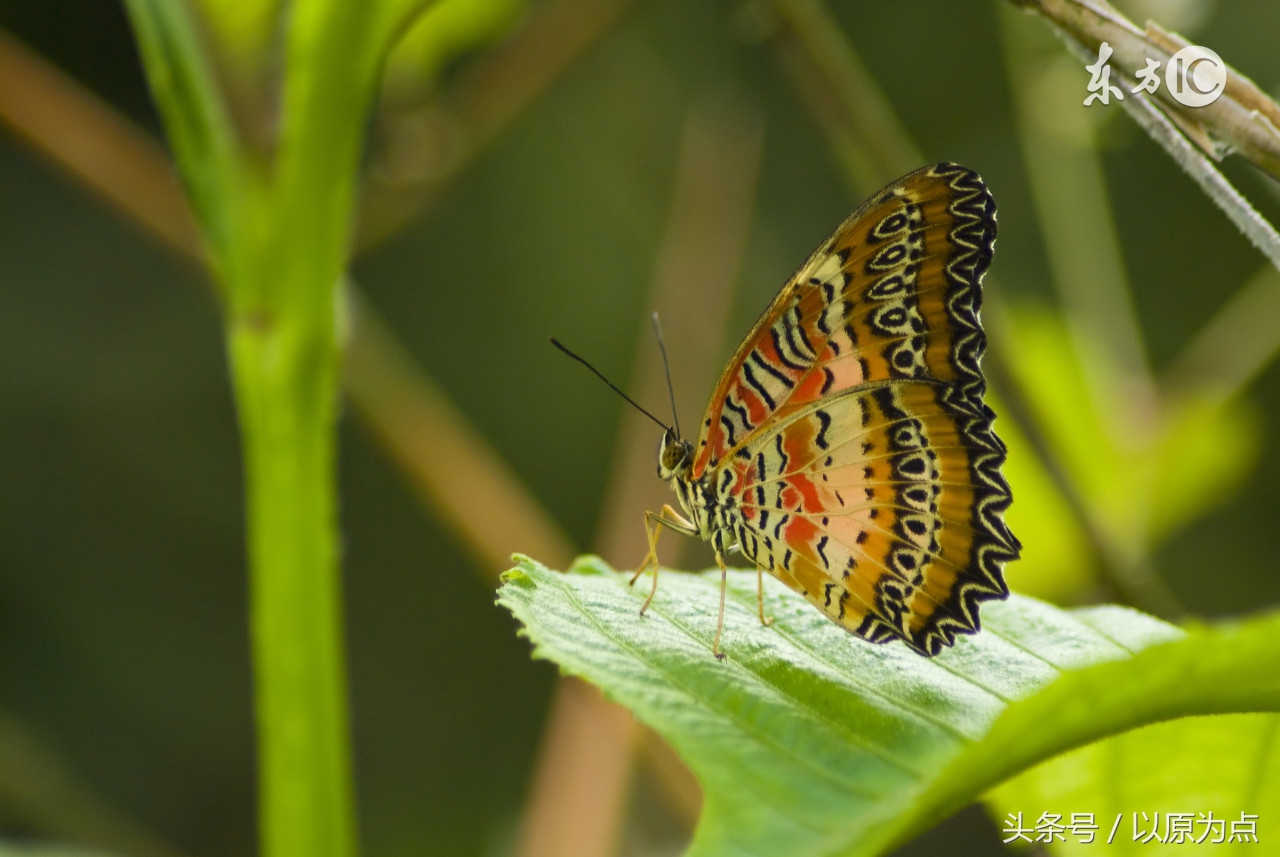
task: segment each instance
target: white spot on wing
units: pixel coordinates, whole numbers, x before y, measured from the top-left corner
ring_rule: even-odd
[[[842,271],[842,263],[838,254],[831,253],[821,260],[808,275],[809,278],[824,282],[838,281]]]

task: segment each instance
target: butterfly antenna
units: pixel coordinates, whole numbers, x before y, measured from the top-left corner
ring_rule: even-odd
[[[658,313],[655,311],[652,316],[652,321],[662,357],[665,375],[672,409],[675,428],[675,434],[677,438],[683,437],[680,431],[668,358]]]
[[[552,336],[550,342],[561,351],[586,367],[615,392],[639,411],[665,430],[671,430],[668,426],[632,399],[585,359],[569,349]],[[679,434],[677,429],[676,434]]]

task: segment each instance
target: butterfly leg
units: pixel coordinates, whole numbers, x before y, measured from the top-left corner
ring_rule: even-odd
[[[667,527],[689,535],[697,535],[697,530],[693,524],[682,517],[668,504],[664,504],[661,513],[645,512],[645,527],[649,548],[646,556],[628,584],[633,586],[640,576],[651,563],[653,568],[653,584],[650,592],[640,610],[642,617],[656,594],[659,564],[656,552],[657,543],[662,527]]]
[[[761,566],[757,562],[758,581],[758,605],[759,617],[762,625],[767,627],[772,625],[774,620],[772,616],[766,617],[764,612],[763,601],[763,571]]]
[[[717,564],[721,573],[721,584],[719,610],[716,633],[713,644],[713,653],[716,658],[722,660],[727,656],[720,650],[720,643],[723,626],[727,584],[727,568],[722,554],[717,550],[715,555]]]

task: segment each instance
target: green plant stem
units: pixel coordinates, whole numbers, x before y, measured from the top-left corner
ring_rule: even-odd
[[[338,547],[335,440],[340,354],[335,297],[348,249],[352,202],[364,129],[386,50],[426,0],[385,0],[369,4],[324,0],[297,0],[290,6],[277,148],[268,157],[246,148],[233,124],[197,28],[183,5],[151,0],[130,0],[128,6],[153,91],[201,230],[212,271],[226,301],[228,340],[245,463],[250,612],[258,735],[260,840],[263,857],[349,857],[358,851],[348,730]]]
[[[259,750],[260,814],[262,854],[342,857],[356,852],[347,715],[337,540],[334,437],[337,347],[294,335],[288,324],[239,319],[233,323],[230,345],[245,459],[252,640]]]
[[[250,569],[250,612],[259,744],[260,838],[264,857],[348,857],[358,852],[348,728],[337,522],[335,434],[340,377],[335,298],[346,256],[351,205],[364,123],[393,20],[389,6],[367,9],[355,4],[314,2],[295,5],[288,38],[281,134],[273,172],[240,227],[242,265],[233,267],[229,336],[245,458]]]

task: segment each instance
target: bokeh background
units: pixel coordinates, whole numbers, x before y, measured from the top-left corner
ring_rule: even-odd
[[[647,315],[662,312],[684,424],[694,423],[722,361],[797,263],[872,189],[877,168],[841,146],[841,112],[812,76],[778,6],[761,2],[493,0],[454,16],[437,41],[421,43],[388,83],[385,114],[371,122],[370,183],[396,204],[368,210],[352,275],[361,301],[403,350],[397,358],[453,405],[463,434],[493,451],[572,543],[626,567],[642,555],[641,509],[663,501],[661,484],[628,491],[637,443],[646,478],[658,432],[546,343],[558,335],[661,415],[667,411]],[[14,131],[0,137],[0,832],[18,839],[67,838],[149,854],[242,855],[254,851],[254,769],[239,450],[216,297],[201,270]],[[1208,618],[1249,613],[1280,601],[1275,524],[1280,502],[1280,374],[1270,360],[1280,339],[1280,280],[1232,225],[1118,107],[1082,107],[1088,76],[1039,22],[1004,3],[913,0],[901,3],[831,2],[823,20],[856,52],[923,161],[958,160],[983,174],[1000,205],[1000,236],[992,276],[997,398],[1029,414],[1030,440],[1001,405],[997,428],[1010,440],[1015,529],[1027,543],[1027,560],[1008,570],[1013,586],[1069,604],[1107,598]],[[379,402],[428,448],[433,424],[367,390],[343,418],[341,478],[350,671],[362,838],[367,854],[516,854],[556,681],[493,602],[494,565],[413,471],[413,453],[389,439]],[[0,2],[0,26],[143,130],[160,137],[122,9],[108,0]],[[1280,90],[1279,10],[1271,0],[1123,4],[1212,48],[1271,94]],[[678,854],[693,816],[670,761],[641,736],[614,843],[623,855]],[[1001,853],[998,828],[972,809],[903,853]],[[1124,518],[1127,455],[1155,468],[1178,508]],[[1189,390],[1213,403],[1146,451],[1162,404]],[[1278,212],[1275,183],[1235,158],[1223,170],[1273,223]],[[1253,306],[1234,336],[1203,337],[1218,311]],[[667,540],[663,559],[698,567],[709,556]],[[510,552],[508,519],[494,509],[490,551]],[[471,492],[465,466],[443,490]],[[31,85],[11,70],[2,89]],[[1036,463],[1036,432],[1050,457]]]

